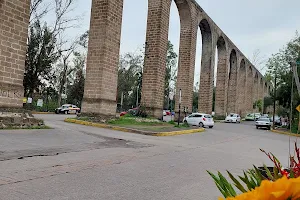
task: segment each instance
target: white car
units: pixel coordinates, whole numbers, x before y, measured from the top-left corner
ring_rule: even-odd
[[[236,123],[240,123],[241,122],[241,118],[239,114],[232,113],[230,114],[226,117],[225,122],[234,123],[232,122]]]
[[[257,129],[262,128],[267,128],[269,131],[271,128],[272,123],[270,119],[270,118],[259,118],[256,122],[255,124]]]
[[[214,122],[212,116],[208,114],[200,113],[193,113],[187,117],[186,116],[183,120],[184,123],[188,123],[189,125],[193,125],[201,127],[205,127],[213,128],[214,124]]]
[[[259,120],[257,119],[261,118],[261,114],[259,113],[254,113],[255,119],[255,120]]]

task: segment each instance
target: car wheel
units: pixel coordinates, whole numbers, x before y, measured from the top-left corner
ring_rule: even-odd
[[[201,122],[198,124],[200,125],[198,126],[203,128],[204,126],[205,125]]]
[[[259,129],[258,125],[257,127],[256,125],[256,129]]]
[[[210,129],[214,127],[213,126],[209,126]]]
[[[271,127],[269,125],[268,130],[271,130]]]
[[[68,111],[63,112],[66,114],[69,114]]]

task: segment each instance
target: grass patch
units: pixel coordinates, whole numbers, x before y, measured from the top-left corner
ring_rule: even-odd
[[[125,117],[120,117],[119,119],[115,119],[108,121],[109,124],[118,125],[146,125],[157,126],[167,124],[156,119],[147,118],[143,118],[131,117],[123,116]]]
[[[172,120],[172,121],[167,122],[172,125],[176,125],[176,122]]]

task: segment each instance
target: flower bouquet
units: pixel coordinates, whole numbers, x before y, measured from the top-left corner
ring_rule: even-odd
[[[284,169],[281,164],[279,160],[272,153],[268,153],[261,149],[262,152],[265,153],[274,164],[273,168],[268,167],[265,165],[259,169],[255,166],[251,169],[244,171],[243,176],[234,177],[229,171],[227,171],[229,178],[233,181],[234,187],[219,171],[217,175],[207,171],[214,180],[216,185],[224,197],[225,198],[219,198],[219,200],[238,200],[300,200],[300,150],[297,146],[297,143],[295,143],[295,156],[290,156],[290,166],[288,169]],[[241,194],[239,194],[235,191],[234,186],[240,191]]]

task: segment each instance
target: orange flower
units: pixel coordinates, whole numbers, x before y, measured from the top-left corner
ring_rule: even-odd
[[[288,179],[287,177],[283,177],[275,182],[267,181],[266,180],[262,182],[261,186],[252,191],[247,192],[240,195],[236,197],[232,197],[225,199],[228,200],[288,200],[290,197],[290,200],[299,200],[300,198],[300,178],[294,179]],[[223,198],[219,198],[219,200],[224,200]]]

